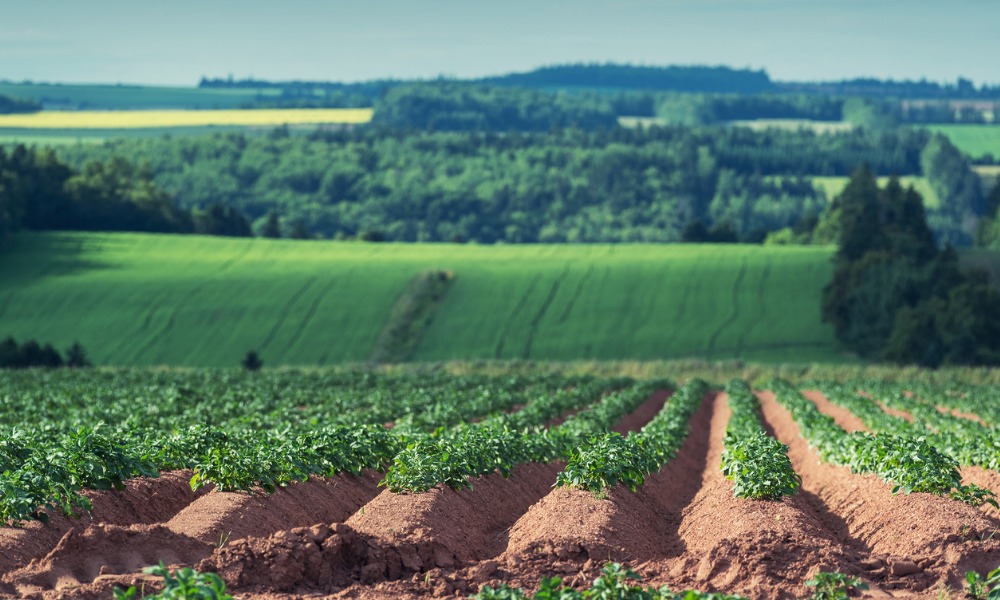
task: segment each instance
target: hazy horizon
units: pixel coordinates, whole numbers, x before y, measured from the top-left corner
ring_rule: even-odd
[[[994,58],[1000,55],[1000,37],[995,30],[1000,18],[1000,3],[983,0],[957,0],[947,3],[924,0],[584,0],[512,1],[488,4],[454,0],[377,0],[363,4],[301,0],[279,6],[258,0],[201,2],[178,0],[168,5],[111,0],[83,3],[60,0],[39,0],[7,6],[0,32],[0,79],[39,82],[195,85],[202,76],[291,80],[359,81],[388,78],[480,77],[528,70],[547,65],[583,62],[659,65],[718,65],[766,70],[774,80],[810,81],[870,77],[954,82],[960,75],[981,84],[1000,82]]]

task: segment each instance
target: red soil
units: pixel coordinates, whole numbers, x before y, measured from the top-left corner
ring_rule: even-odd
[[[956,409],[952,409],[942,406],[935,406],[936,409],[943,414],[949,414],[956,417],[971,420],[985,427],[989,427],[989,425],[980,417],[974,414],[963,412]]]
[[[811,391],[803,394],[815,403],[820,411],[834,419],[837,424],[850,431],[868,431],[867,427],[849,411],[828,401],[822,393]],[[959,468],[963,484],[975,484],[988,489],[1000,496],[1000,473],[977,466],[964,466]],[[882,406],[883,410],[912,422],[914,418],[910,413],[899,410],[892,410]],[[1000,516],[1000,510],[988,504],[984,504],[979,508],[995,516]],[[942,411],[938,406],[939,411],[948,415],[947,411]]]
[[[840,530],[871,556],[862,563],[871,568],[870,577],[884,589],[903,589],[913,592],[928,592],[938,586],[961,587],[966,570],[992,569],[1000,560],[1000,541],[993,538],[991,533],[1000,529],[1000,521],[972,507],[949,499],[922,493],[892,495],[890,486],[875,476],[852,474],[849,469],[820,462],[819,456],[800,436],[798,427],[787,410],[778,404],[770,393],[760,394],[763,414],[778,439],[789,446],[789,455],[796,470],[803,477],[803,496],[814,498],[825,506],[831,523],[839,523]],[[864,425],[847,411],[833,405],[819,394],[810,392],[807,397],[845,429],[862,430]]]
[[[508,480],[495,475],[476,480],[472,490],[437,489],[423,494],[378,493],[376,474],[363,478],[342,477],[292,486],[271,496],[184,492],[183,500],[142,517],[152,524],[124,526],[139,519],[112,525],[92,518],[60,529],[62,538],[49,542],[34,523],[20,536],[36,549],[21,554],[36,560],[14,559],[0,574],[0,594],[40,597],[108,598],[114,586],[153,582],[153,578],[136,574],[141,566],[159,561],[218,572],[238,597],[287,598],[305,595],[355,599],[450,597],[477,592],[483,584],[534,587],[543,575],[560,575],[571,585],[589,585],[607,559],[627,561],[649,584],[740,593],[752,598],[790,598],[808,595],[802,583],[815,570],[834,570],[863,577],[871,586],[870,596],[936,596],[940,584],[952,586],[954,596],[966,569],[986,570],[1000,563],[1000,540],[991,539],[1000,521],[963,504],[924,494],[893,496],[884,481],[823,463],[801,438],[792,417],[768,394],[761,394],[765,425],[790,448],[789,455],[803,482],[802,494],[779,501],[738,500],[719,468],[729,411],[724,394],[710,394],[692,418],[691,432],[676,457],[635,493],[615,487],[604,500],[580,490],[550,488],[561,465],[521,465]],[[666,394],[658,394],[618,425],[623,430],[638,429],[661,409]],[[859,429],[861,422],[811,393],[823,412],[836,413],[837,422]],[[229,541],[218,549],[219,534]]]
[[[144,567],[162,561],[169,565],[191,565],[210,555],[216,546],[250,535],[264,535],[302,525],[343,520],[378,493],[378,474],[370,473],[360,478],[344,475],[329,479],[316,479],[269,494],[242,494],[189,490],[190,472],[176,472],[153,479],[144,478],[128,481],[126,491],[87,492],[95,505],[92,513],[77,520],[54,515],[47,524],[32,522],[21,528],[0,528],[0,596],[6,594],[31,597],[64,596],[73,588],[72,597],[109,596],[111,587],[150,579],[137,573]]]
[[[207,491],[192,492],[188,483],[191,477],[191,471],[166,472],[157,478],[138,478],[127,481],[125,491],[88,491],[83,493],[93,502],[93,511],[76,519],[66,517],[60,514],[50,514],[48,524],[37,521],[27,522],[21,528],[0,527],[0,575],[24,565],[33,559],[45,556],[67,532],[73,529],[81,530],[92,524],[102,523],[114,525],[151,524],[167,520]]]

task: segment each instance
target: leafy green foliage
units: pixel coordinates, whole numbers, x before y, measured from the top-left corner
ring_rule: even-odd
[[[713,128],[658,127],[632,131],[610,126],[603,131],[543,128],[545,132],[403,132],[374,128],[275,138],[238,134],[166,139],[109,140],[105,145],[63,147],[60,155],[78,168],[90,160],[124,155],[151,163],[157,183],[187,209],[219,203],[238,209],[256,221],[274,209],[287,223],[302,219],[309,231],[328,237],[357,237],[374,229],[391,241],[570,242],[678,241],[686,224],[701,219],[709,228],[729,219],[742,240],[753,234],[795,225],[806,212],[824,210],[826,198],[805,180],[791,174],[845,175],[866,160],[880,173],[920,174],[919,154],[930,135],[920,130],[897,130],[878,134],[862,131],[818,136],[810,132]],[[414,106],[397,106],[403,120],[440,123],[442,127],[482,121],[484,130],[492,127],[490,111],[442,115],[433,107],[435,92],[424,93],[401,90],[395,94],[415,100]],[[607,119],[606,98],[601,97],[585,115]],[[395,119],[391,110],[376,112],[376,119]],[[537,123],[535,118],[518,110],[509,114]]]
[[[893,493],[928,492],[975,504],[990,502],[991,494],[974,486],[962,486],[957,462],[937,448],[933,439],[919,434],[904,420],[887,414],[872,402],[838,386],[822,386],[830,401],[844,405],[857,413],[875,433],[857,432],[849,434],[835,423],[833,419],[821,413],[812,402],[802,397],[796,389],[786,382],[777,380],[770,383],[779,402],[789,409],[805,437],[827,462],[850,467],[854,473],[873,473],[892,484]]]
[[[974,571],[970,571],[966,573],[966,579],[968,596],[975,600],[1000,600],[1000,567],[989,572],[985,577]]]
[[[679,592],[673,592],[666,588],[641,587],[638,583],[642,578],[638,573],[618,563],[605,563],[600,575],[589,588],[581,591],[562,585],[562,579],[558,577],[543,578],[537,591],[533,596],[521,589],[514,589],[504,584],[498,590],[485,585],[479,593],[470,597],[478,600],[744,600],[739,596],[715,593],[705,593],[691,590]]]
[[[422,492],[440,484],[459,489],[472,487],[471,479],[497,472],[506,477],[517,465],[529,462],[548,462],[567,455],[589,437],[610,427],[621,417],[641,405],[656,388],[658,382],[643,382],[612,393],[552,429],[542,429],[544,423],[566,411],[584,406],[595,398],[593,389],[579,389],[536,399],[523,409],[514,413],[495,416],[476,423],[436,432],[430,436],[416,439],[397,455],[381,484],[396,492]]]
[[[708,385],[700,380],[693,380],[668,399],[663,408],[642,430],[638,435],[632,434],[625,437],[613,432],[602,432],[587,439],[586,443],[570,452],[567,465],[557,478],[557,485],[586,489],[598,495],[604,494],[615,485],[621,484],[634,491],[643,484],[647,474],[657,471],[674,457],[688,434],[688,421],[701,402]]]
[[[759,402],[746,382],[742,380],[733,380],[726,386],[731,414],[724,438],[725,448],[722,455],[722,473],[735,482],[734,493],[737,497],[759,499],[775,499],[796,494],[801,484],[801,477],[796,474],[787,455],[788,448],[769,435],[765,431],[759,415]]]
[[[12,424],[0,430],[0,523],[17,523],[31,518],[44,520],[51,510],[73,515],[92,508],[80,489],[121,489],[130,477],[157,475],[162,469],[193,469],[192,488],[211,484],[222,490],[273,489],[312,477],[385,469],[408,444],[442,433],[468,419],[483,418],[483,424],[513,417],[510,409],[544,397],[554,406],[579,406],[624,385],[625,381],[553,377],[458,377],[440,374],[398,376],[346,371],[332,374],[285,373],[118,371],[71,370],[44,372],[6,371],[0,378],[0,422]],[[496,457],[499,446],[484,441],[474,452]],[[550,413],[537,409],[528,412],[543,420]]]
[[[804,583],[807,586],[816,588],[810,596],[810,600],[845,600],[850,597],[852,590],[867,590],[869,586],[856,577],[850,577],[840,572],[819,572]]]
[[[162,600],[232,600],[232,596],[226,593],[225,583],[220,576],[214,573],[201,573],[189,568],[181,568],[172,573],[161,563],[157,566],[147,567],[142,572],[163,577],[163,591],[157,594],[144,595],[140,597]],[[134,585],[126,590],[114,588],[114,600],[131,600],[139,598],[141,594]]]

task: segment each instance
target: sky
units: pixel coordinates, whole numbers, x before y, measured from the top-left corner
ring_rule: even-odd
[[[437,0],[99,0],[0,0],[0,80],[195,85],[202,76],[291,80],[357,81],[382,78],[474,77],[529,70],[539,66],[575,62],[613,62],[651,65],[692,64],[763,68],[776,80],[819,81],[867,76],[952,82],[961,75],[980,83],[1000,84],[1000,0]]]

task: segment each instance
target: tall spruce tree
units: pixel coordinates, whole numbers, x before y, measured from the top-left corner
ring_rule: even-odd
[[[904,189],[894,177],[881,190],[874,175],[866,166],[855,172],[842,194],[835,199],[833,207],[839,214],[839,243],[833,279],[824,290],[822,312],[824,320],[832,324],[836,335],[845,348],[867,359],[936,366],[940,364],[996,364],[1000,359],[1000,295],[983,276],[960,272],[957,254],[949,247],[939,252],[927,223],[921,197],[912,187]]]

